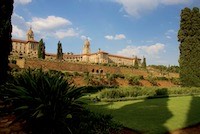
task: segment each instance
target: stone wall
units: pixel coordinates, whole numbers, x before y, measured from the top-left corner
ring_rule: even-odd
[[[48,70],[48,69],[52,70],[69,71],[86,72],[100,72],[100,70],[103,70],[103,73],[121,73],[121,69],[118,67],[109,67],[100,65],[96,65],[80,63],[74,63],[63,61],[54,61],[40,60],[34,59],[36,60],[28,59],[25,63],[25,68],[43,68],[44,70]]]

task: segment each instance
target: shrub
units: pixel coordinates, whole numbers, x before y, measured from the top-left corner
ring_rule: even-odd
[[[70,125],[74,119],[78,117],[82,110],[82,107],[77,99],[82,96],[82,92],[83,92],[82,88],[77,88],[69,84],[62,76],[58,75],[58,73],[54,73],[53,75],[48,72],[43,72],[41,69],[37,70],[31,70],[29,69],[16,76],[12,83],[5,84],[6,89],[6,93],[8,97],[8,100],[11,100],[14,114],[18,117],[16,118],[26,120],[28,124],[30,124],[33,133],[72,133],[72,126]]]
[[[159,88],[155,90],[156,94],[156,96],[168,96],[168,89],[166,88]]]
[[[114,76],[112,77],[117,78],[125,79],[124,78],[126,77],[122,74],[113,74]]]
[[[151,98],[166,97],[171,96],[188,95],[193,95],[200,94],[200,88],[193,88],[195,87],[189,88],[178,87],[170,88],[166,88],[148,87],[121,87],[117,88],[113,88],[101,90],[99,93],[99,98],[100,96],[101,100],[110,100],[110,102],[113,98],[114,102],[116,100],[128,100],[132,98],[132,99],[137,98]]]
[[[181,82],[179,78],[174,78],[173,76],[170,80],[173,84],[177,85],[181,85]]]
[[[148,81],[154,86],[158,86],[158,84],[156,80],[156,78],[151,75],[150,74],[147,78]]]
[[[75,71],[74,73],[73,71],[73,76],[80,76],[80,74],[79,73]]]
[[[141,79],[137,76],[128,76],[127,79],[129,84],[132,85],[141,85],[140,80]]]
[[[98,113],[95,113],[85,110],[82,115],[80,119],[81,120],[78,120],[76,125],[77,125],[79,129],[76,129],[75,133],[78,134],[110,134],[110,132],[114,130],[115,133],[119,131],[121,129],[122,125],[115,123],[112,120],[112,116],[110,115],[106,115]]]
[[[164,80],[162,81],[167,80],[168,82],[168,78],[163,76],[161,77],[156,77],[157,80]]]

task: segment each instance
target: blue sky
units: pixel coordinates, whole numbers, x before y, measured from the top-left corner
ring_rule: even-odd
[[[64,53],[71,52],[75,54],[80,54],[82,51],[83,43],[86,38],[90,39],[92,52],[97,52],[99,48],[102,50],[113,54],[131,57],[136,56],[136,55],[141,58],[145,55],[148,65],[153,64],[160,65],[158,64],[167,65],[178,65],[179,49],[179,43],[177,40],[177,32],[179,28],[180,14],[182,8],[187,7],[191,8],[194,6],[200,7],[200,0],[56,0],[15,0],[13,16],[12,15],[13,32],[12,34],[13,38],[26,39],[26,32],[31,26],[35,34],[35,40],[39,41],[42,37],[46,46],[46,53],[56,53],[58,41],[61,41]]]

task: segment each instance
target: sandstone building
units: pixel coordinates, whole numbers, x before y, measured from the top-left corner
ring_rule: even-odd
[[[27,40],[12,39],[12,46],[11,57],[15,59],[20,58],[37,58],[38,54],[38,46],[39,42],[34,40],[34,34],[31,28],[30,28],[27,33]]]
[[[78,54],[66,53],[63,54],[63,61],[76,62],[90,63],[107,64],[126,65],[130,66],[133,65],[134,65],[136,57],[127,57],[110,54],[107,52],[105,52],[100,49],[95,53],[91,53],[90,44],[90,42],[87,38],[84,42],[83,47],[82,54]],[[39,42],[34,40],[34,34],[31,28],[30,28],[27,33],[27,40],[12,39],[12,48],[11,57],[16,59],[19,58],[26,58],[24,59],[31,58],[37,58],[38,56],[38,48]],[[45,60],[56,60],[57,55],[55,54],[46,53],[45,58]],[[141,59],[138,59],[138,63],[141,64]]]

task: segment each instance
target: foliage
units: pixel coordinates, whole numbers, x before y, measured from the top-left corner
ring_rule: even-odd
[[[16,115],[18,119],[22,119],[26,120],[29,125],[31,126],[33,133],[72,133],[74,127],[70,124],[81,114],[82,108],[78,99],[82,96],[82,92],[83,92],[82,88],[77,88],[69,84],[61,75],[57,74],[51,74],[48,72],[43,72],[41,69],[37,70],[32,70],[28,69],[23,72],[15,77],[12,82],[5,85],[6,89],[6,94],[8,97],[8,101],[10,100],[12,103],[13,111]]]
[[[63,58],[62,45],[60,41],[59,41],[57,45],[58,46],[57,51],[57,58],[58,60],[62,60]]]
[[[168,88],[150,87],[121,87],[117,88],[109,88],[102,90],[99,92],[99,96],[101,100],[103,99],[111,101],[126,100],[137,98],[154,98],[163,97],[172,96],[185,95],[200,94],[200,88],[194,88],[196,87],[190,88],[177,88],[179,87],[173,88]]]
[[[115,78],[119,78],[124,79],[126,77],[124,76],[126,75],[122,74],[118,73],[120,74],[113,74],[114,79]]]
[[[8,55],[9,55],[12,48],[11,39],[12,28],[11,21],[11,16],[13,12],[13,0],[1,0],[0,3],[0,43],[1,41],[0,50],[0,55],[1,53],[0,60],[0,85],[4,83],[7,79],[8,75],[7,73],[8,69]]]
[[[154,77],[151,75],[150,74],[147,78],[148,81],[154,86],[158,86],[158,84],[156,80],[156,77]]]
[[[163,65],[149,65],[149,67],[151,67],[155,69],[158,69],[159,70],[161,74],[170,72],[173,73],[179,73],[179,66],[171,65],[167,66]]]
[[[200,56],[200,15],[199,8],[194,7],[192,10],[188,8],[184,8],[181,13],[180,28],[178,34],[178,40],[180,43],[179,50],[180,48],[179,66],[180,64],[180,80],[182,85],[185,86],[195,86],[199,87],[200,85],[200,72],[199,68],[200,60],[199,58]]]
[[[127,79],[129,84],[132,85],[141,85],[140,81],[141,79],[141,77],[139,76],[127,76],[126,79]]]
[[[73,76],[80,76],[82,74],[79,74],[79,73],[75,71],[74,73],[73,71]]]
[[[84,72],[84,80],[86,83],[86,85],[89,85],[93,83],[92,77],[93,79],[93,75],[88,72]]]
[[[117,131],[115,132],[119,131],[122,126],[121,125],[114,122],[112,120],[113,117],[109,114],[104,114],[91,112],[87,110],[85,110],[82,115],[78,123],[78,120],[77,123],[78,129],[75,130],[75,133],[78,134],[108,134],[112,131],[111,130]]]
[[[146,59],[147,58],[143,57],[142,68],[146,69]]]
[[[168,81],[168,78],[163,76],[161,77],[156,77],[157,81],[158,80]]]
[[[136,69],[140,68],[139,67],[138,59],[136,55],[134,65],[133,67]]]
[[[44,44],[43,40],[42,38],[39,42],[38,51],[38,58],[43,59],[45,59],[45,42]]]
[[[170,77],[170,81],[174,84],[177,85],[181,85],[180,78],[176,78],[172,77],[171,79]]]
[[[108,85],[110,86],[117,83],[116,82],[115,76],[116,75],[107,73],[106,76],[106,77],[108,81]]]

